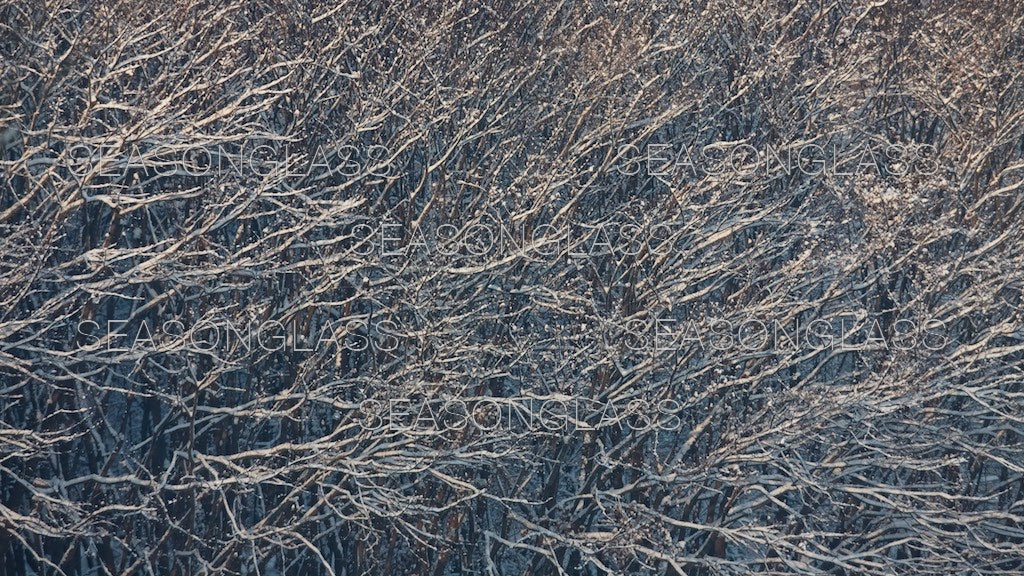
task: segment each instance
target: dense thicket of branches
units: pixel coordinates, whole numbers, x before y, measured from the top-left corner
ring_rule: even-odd
[[[261,574],[1018,574],[1024,571],[1024,333],[1021,310],[1024,282],[1024,7],[1012,0],[666,2],[597,0],[548,3],[264,0],[260,2],[3,0],[0,17],[0,575]],[[796,151],[796,167],[773,161]]]

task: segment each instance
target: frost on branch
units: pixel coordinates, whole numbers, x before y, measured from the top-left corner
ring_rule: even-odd
[[[0,575],[664,574],[997,575],[1024,571],[1024,392],[1021,388],[1024,165],[1024,11],[1018,3],[966,1],[675,3],[601,0],[557,3],[467,2],[97,2],[4,0],[0,10]]]

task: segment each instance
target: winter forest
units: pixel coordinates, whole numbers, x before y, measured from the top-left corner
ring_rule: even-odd
[[[976,576],[1024,574],[1024,5],[1015,0],[561,0],[518,2],[503,0],[0,0],[0,576],[711,576],[715,575]]]

